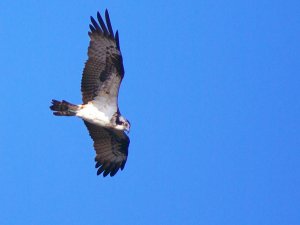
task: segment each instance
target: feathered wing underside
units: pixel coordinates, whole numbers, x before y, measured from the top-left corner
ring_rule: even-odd
[[[108,175],[113,176],[117,173],[119,169],[123,170],[127,159],[128,153],[128,148],[130,141],[127,135],[122,131],[100,127],[85,121],[84,122],[88,129],[90,135],[94,142],[94,148],[96,152],[96,158],[95,156],[96,166],[94,167],[98,168],[97,175],[103,173],[104,177]]]
[[[120,50],[118,31],[114,34],[107,9],[105,13],[106,25],[98,11],[97,18],[98,22],[91,16],[90,33],[89,31],[90,41],[88,51],[88,58],[83,73],[81,85],[82,97],[83,103],[85,104],[91,101],[103,112],[107,111],[108,106],[111,111],[117,112],[118,106],[118,95],[120,84],[124,75],[124,70],[122,56]]]

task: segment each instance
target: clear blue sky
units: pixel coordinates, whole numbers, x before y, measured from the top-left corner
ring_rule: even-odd
[[[135,225],[191,225],[196,224],[213,225],[300,225],[300,122],[299,118],[300,112],[300,2],[283,0],[223,1],[219,0],[187,1],[154,0],[150,1],[111,1],[81,0],[75,1],[1,0],[0,5],[0,59],[1,63],[0,90],[1,97],[0,124],[0,224],[7,225],[61,225],[65,224],[114,225],[126,224]],[[121,111],[131,122],[129,157],[125,169],[112,178],[97,177],[94,167],[94,153],[92,142],[82,121],[76,118],[58,118],[53,116],[48,107],[52,98],[62,99],[81,104],[80,81],[84,63],[87,57],[89,15],[95,16],[98,9],[102,14],[107,7],[109,11],[113,27],[119,30],[121,47],[126,72],[119,98]]]

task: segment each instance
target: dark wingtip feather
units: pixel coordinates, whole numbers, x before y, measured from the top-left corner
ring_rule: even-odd
[[[92,23],[93,26],[96,30],[101,32],[101,29],[98,24],[92,16],[91,15],[90,19]]]
[[[89,35],[90,36],[95,32],[103,33],[106,36],[111,38],[116,42],[116,46],[119,51],[120,51],[119,34],[117,30],[115,34],[114,33],[111,23],[108,10],[106,8],[105,13],[105,17],[106,25],[99,11],[97,13],[97,17],[98,23],[92,16],[90,17],[91,23],[89,26],[90,30]]]
[[[103,166],[102,168],[101,166],[97,171],[97,175],[100,175],[104,170]]]
[[[126,160],[124,160],[121,165],[120,167],[122,171],[124,169],[126,162]]]
[[[106,22],[110,36],[113,38],[114,38],[114,34],[111,23],[108,11],[106,8],[105,12],[105,16]]]
[[[99,163],[98,161],[95,165],[95,168],[99,168],[101,165],[100,161]]]
[[[90,24],[89,27],[92,33],[96,31],[97,30],[93,27],[94,26]]]
[[[106,35],[108,34],[108,31],[104,22],[99,12],[97,12],[97,18],[100,25],[105,36]]]
[[[118,172],[119,168],[117,165],[111,172],[110,175],[112,177]]]
[[[95,167],[97,170],[97,176],[102,174],[104,178],[105,177],[109,175],[111,176],[109,177],[113,177],[120,169],[123,170],[125,163],[107,163],[102,164],[101,162],[97,161],[97,160],[95,157],[96,162]]]
[[[106,177],[110,172],[110,170],[105,170],[103,173],[103,177]]]
[[[117,48],[120,52],[119,36],[118,30],[117,29],[115,36],[116,46],[117,44]]]

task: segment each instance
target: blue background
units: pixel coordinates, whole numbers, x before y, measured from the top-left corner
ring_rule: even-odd
[[[300,49],[300,2],[281,0],[224,1],[220,0],[188,1],[153,0],[149,1],[119,1],[81,0],[75,1],[1,0],[0,5],[0,58],[1,66],[0,85],[1,102],[0,119],[0,224],[6,225],[27,224],[33,225],[88,224],[133,224],[140,225],[166,224],[245,225],[261,224],[300,225],[300,170],[299,166],[300,154],[300,99],[299,57]],[[121,88],[119,100],[121,112],[131,121],[131,140],[129,156],[125,169],[112,178],[97,177],[94,167],[94,153],[92,142],[82,121],[76,118],[58,118],[53,116],[49,109],[51,98],[64,99],[74,103],[81,103],[80,83],[82,70],[87,56],[89,15],[95,16],[98,9],[103,14],[108,7],[114,31],[118,28],[126,73]]]

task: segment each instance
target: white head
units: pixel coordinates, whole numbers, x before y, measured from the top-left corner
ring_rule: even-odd
[[[129,134],[130,128],[130,123],[126,118],[122,116],[118,116],[116,119],[116,129],[120,130],[124,130],[128,132]]]

